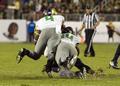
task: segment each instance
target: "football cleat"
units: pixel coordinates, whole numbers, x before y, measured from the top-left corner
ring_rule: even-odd
[[[78,71],[76,72],[75,73],[75,77],[82,79],[84,78],[84,74],[79,71]]]
[[[112,67],[114,69],[120,69],[120,67],[118,67],[117,63],[115,63],[112,61],[111,60],[109,64],[109,68]]]
[[[19,64],[23,58],[25,54],[24,55],[25,49],[23,48],[22,47],[20,51],[19,51],[17,56],[16,59],[17,64]]]
[[[93,75],[95,74],[95,71],[91,69],[89,69],[87,73]]]
[[[46,72],[49,78],[53,78],[52,73],[50,72]]]
[[[53,78],[51,71],[48,72],[46,68],[46,66],[45,64],[42,71],[43,73],[46,72],[49,78]]]
[[[87,72],[87,71],[85,67],[83,67],[83,75],[85,79],[87,75],[86,76]]]
[[[85,52],[84,57],[89,57],[90,55],[90,53],[86,53]]]

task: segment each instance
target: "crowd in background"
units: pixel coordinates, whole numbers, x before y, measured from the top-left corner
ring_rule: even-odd
[[[90,3],[91,7],[95,7],[96,5],[100,5],[102,8],[102,4],[100,3],[104,0],[0,0],[0,19],[4,18],[5,20],[5,18],[12,19],[10,18],[17,19],[25,19],[30,20],[32,16],[32,18],[36,19],[35,20],[39,19],[42,15],[42,13],[45,9],[49,8],[53,8],[57,9],[57,11],[63,14],[76,14],[83,13],[85,8],[88,3],[89,5]],[[105,8],[100,9],[100,13],[119,13],[120,11],[120,0],[111,0],[111,4],[110,2]]]

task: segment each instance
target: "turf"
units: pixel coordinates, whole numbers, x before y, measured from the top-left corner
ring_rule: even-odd
[[[26,57],[24,58],[20,64],[16,64],[16,57],[18,50],[22,47],[24,47],[32,50],[34,49],[34,45],[33,44],[23,43],[0,43],[0,86],[120,86],[120,70],[114,70],[111,68],[110,70],[108,67],[109,62],[113,56],[116,48],[118,44],[94,44],[94,46],[96,53],[96,57],[89,57],[87,58],[83,56],[85,45],[84,44],[80,45],[81,53],[79,57],[83,60],[82,61],[90,66],[95,70],[99,69],[97,68],[102,68],[104,71],[104,75],[102,75],[98,77],[93,77],[88,75],[86,79],[76,79],[78,78],[70,79],[60,78],[57,74],[53,74],[54,76],[54,78],[52,79],[48,78],[48,76],[47,75],[42,73],[41,71],[43,67],[43,66],[46,62],[47,59],[46,58],[42,56],[39,60],[35,61]],[[72,70],[74,71],[78,69],[74,68]]]

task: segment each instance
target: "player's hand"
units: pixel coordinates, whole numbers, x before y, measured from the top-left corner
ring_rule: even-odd
[[[34,39],[34,43],[36,46],[37,41],[38,40]]]

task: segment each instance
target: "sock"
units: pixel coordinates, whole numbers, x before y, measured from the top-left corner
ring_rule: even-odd
[[[46,67],[46,72],[51,72],[52,68],[53,59],[49,59],[47,62]]]
[[[83,63],[82,62],[78,57],[77,60],[75,64],[76,67],[82,71],[83,71],[84,66],[85,67],[87,72],[91,69],[91,68]]]
[[[31,58],[35,60],[37,60],[41,57],[35,52],[30,51],[26,49],[25,49],[25,55],[26,55]]]

